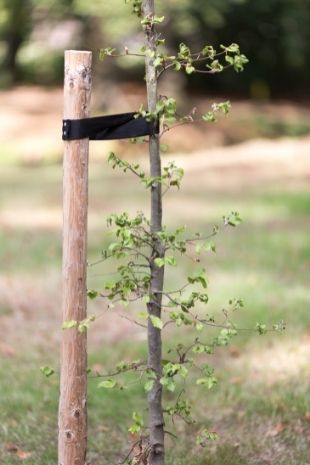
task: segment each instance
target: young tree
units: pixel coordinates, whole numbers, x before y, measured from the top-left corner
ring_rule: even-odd
[[[189,274],[185,282],[176,290],[167,290],[164,284],[164,267],[176,266],[178,256],[185,257],[196,255],[196,261],[200,263],[200,254],[216,250],[211,239],[220,231],[216,225],[210,233],[187,233],[184,227],[169,231],[162,223],[162,197],[171,187],[179,188],[184,172],[172,162],[161,168],[160,139],[163,134],[176,126],[198,121],[215,122],[218,113],[228,114],[230,102],[214,103],[208,112],[199,116],[192,109],[187,115],[181,116],[177,113],[176,101],[172,97],[159,96],[157,89],[158,80],[163,73],[169,70],[177,72],[212,74],[218,73],[229,67],[241,72],[247,60],[236,43],[223,47],[218,51],[206,44],[201,50],[194,52],[182,42],[174,55],[167,54],[164,40],[155,28],[165,20],[155,14],[154,0],[124,0],[132,5],[133,11],[139,18],[145,35],[145,42],[139,51],[130,51],[126,46],[123,53],[109,47],[101,50],[100,57],[138,56],[145,61],[148,108],[141,106],[135,115],[144,117],[153,124],[153,132],[149,137],[149,174],[145,173],[137,163],[130,163],[111,152],[109,159],[111,166],[134,174],[150,193],[151,208],[150,220],[141,212],[131,219],[127,212],[108,216],[108,226],[114,227],[115,239],[102,254],[102,261],[111,259],[119,264],[116,269],[117,277],[110,281],[105,282],[103,291],[88,289],[89,298],[101,297],[106,301],[108,310],[117,303],[126,306],[131,302],[146,304],[146,311],[139,312],[133,321],[147,329],[148,360],[121,361],[112,372],[98,375],[104,378],[98,386],[106,389],[123,388],[122,374],[129,371],[136,373],[148,395],[148,425],[147,434],[143,434],[143,417],[138,413],[133,411],[133,422],[129,429],[131,433],[140,435],[137,441],[139,452],[128,463],[156,465],[165,465],[165,418],[180,417],[188,423],[193,423],[190,404],[184,396],[184,388],[182,387],[173,405],[163,405],[163,391],[176,392],[179,380],[187,379],[210,390],[217,382],[213,369],[205,360],[205,356],[212,353],[217,346],[227,345],[238,330],[230,315],[244,305],[240,299],[231,299],[223,313],[224,319],[217,321],[203,310],[208,301],[207,282],[204,269]],[[190,342],[178,342],[175,348],[165,349],[164,358],[162,335],[168,325],[192,328],[194,336]],[[79,321],[64,321],[64,329],[78,328],[81,333],[86,331],[94,317],[89,317]],[[236,211],[224,217],[223,227],[236,226],[242,221]],[[214,433],[204,429],[197,435],[197,444],[205,445],[207,440],[216,438]],[[218,328],[219,334],[206,341],[205,327]],[[255,329],[260,335],[267,331],[265,325],[258,323]],[[194,379],[189,369],[199,374]],[[273,329],[283,329],[281,323]],[[121,381],[117,381],[116,375],[120,375]]]

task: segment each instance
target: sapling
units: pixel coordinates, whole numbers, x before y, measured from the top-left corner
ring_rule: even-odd
[[[101,50],[100,59],[124,56],[138,56],[145,61],[145,78],[147,94],[147,106],[141,105],[136,114],[154,122],[154,133],[149,136],[149,173],[145,172],[138,163],[125,160],[114,153],[110,153],[109,162],[113,168],[132,173],[150,194],[150,218],[140,211],[132,218],[127,212],[109,215],[107,223],[112,229],[116,239],[102,253],[101,261],[112,260],[116,265],[117,278],[104,283],[102,290],[87,289],[89,298],[100,298],[105,300],[107,308],[133,303],[142,305],[132,321],[145,329],[147,333],[147,360],[121,361],[112,372],[97,374],[103,378],[98,387],[109,389],[125,387],[123,374],[132,371],[147,393],[148,423],[146,428],[142,413],[134,411],[129,429],[136,439],[126,462],[134,464],[165,465],[165,437],[168,419],[182,418],[187,424],[194,424],[190,403],[186,396],[185,382],[194,383],[208,390],[218,383],[213,369],[206,361],[206,357],[214,352],[216,346],[226,346],[239,331],[232,319],[233,313],[244,306],[241,299],[232,299],[222,313],[221,321],[204,311],[208,302],[207,279],[201,263],[203,253],[215,252],[214,237],[225,227],[236,227],[242,221],[237,211],[224,217],[222,227],[214,226],[210,232],[189,233],[184,226],[171,231],[162,224],[162,207],[163,195],[172,188],[179,189],[185,172],[172,161],[161,168],[160,141],[163,135],[175,127],[199,121],[214,123],[220,114],[227,115],[230,109],[230,101],[214,103],[208,111],[200,115],[194,108],[184,115],[178,115],[176,100],[172,97],[160,96],[158,90],[158,81],[165,72],[175,72],[215,74],[230,68],[241,72],[248,59],[240,52],[238,44],[222,45],[219,50],[208,44],[195,51],[182,42],[174,53],[168,52],[164,39],[157,29],[166,19],[155,14],[154,0],[125,0],[139,19],[146,40],[140,49],[131,51],[126,45],[122,51],[109,47]],[[187,276],[186,280],[175,289],[167,290],[164,278],[165,268],[178,266],[179,257],[189,258],[196,263],[198,268]],[[163,346],[163,338],[167,327],[192,329],[192,337],[181,335],[181,340],[174,348]],[[95,317],[89,317],[86,321],[64,321],[64,329],[75,327],[85,332]],[[205,428],[197,434],[197,444],[205,446],[207,442],[216,438],[216,433]],[[175,402],[166,405],[163,401],[163,394],[167,391],[175,394]],[[205,327],[218,328],[218,334],[212,338],[206,339]],[[255,330],[261,335],[269,329],[259,322]],[[275,329],[282,329],[283,325],[279,324]],[[158,120],[161,126],[157,132]]]

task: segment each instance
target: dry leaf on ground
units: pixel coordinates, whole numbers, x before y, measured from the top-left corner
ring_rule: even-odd
[[[15,444],[10,442],[6,442],[5,444],[4,442],[4,448],[6,451],[11,453],[17,456],[20,460],[24,460],[29,458],[32,456],[32,452],[27,452],[21,449]]]
[[[280,422],[266,432],[266,437],[274,437],[281,433],[287,427],[281,422]]]

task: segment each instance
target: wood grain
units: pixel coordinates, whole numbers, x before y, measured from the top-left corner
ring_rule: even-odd
[[[88,203],[88,163],[89,139],[80,140],[64,142],[63,180],[63,302],[62,307],[63,321],[72,320],[79,322],[87,317],[86,292],[87,217]],[[62,331],[60,387],[58,461],[58,465],[86,465],[87,431],[87,334],[79,332],[77,328],[70,328]],[[89,117],[91,90],[91,69],[92,53],[87,51],[65,51],[64,109],[64,119],[76,119]]]

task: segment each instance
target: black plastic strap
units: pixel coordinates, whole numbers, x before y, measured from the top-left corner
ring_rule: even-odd
[[[136,113],[135,112],[122,114],[79,119],[67,119],[63,120],[63,125],[62,140],[75,140],[87,138],[91,140],[107,140],[131,138],[157,134],[159,133],[159,122],[148,121],[143,117],[135,117]]]

